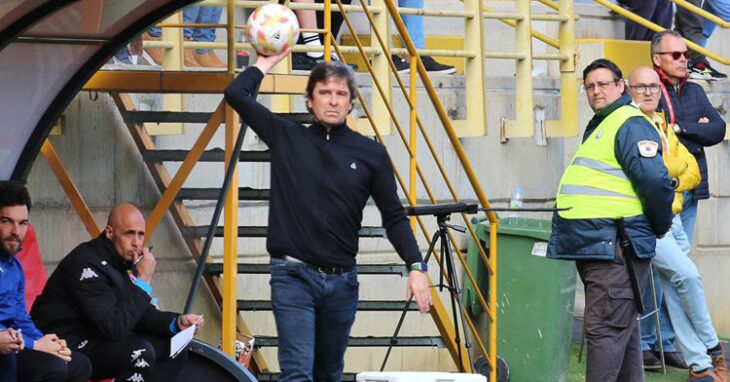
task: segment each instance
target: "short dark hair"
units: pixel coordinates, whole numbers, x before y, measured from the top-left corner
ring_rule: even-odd
[[[651,41],[650,50],[650,54],[653,54],[658,51],[658,48],[661,43],[665,35],[670,35],[677,38],[683,38],[681,34],[674,30],[669,29],[665,29],[665,30],[655,33]]]
[[[613,62],[607,59],[601,58],[595,60],[586,67],[583,72],[583,79],[585,80],[586,76],[591,72],[597,69],[604,68],[609,70],[613,73],[615,82],[623,78],[622,72],[618,66]]]
[[[13,181],[0,181],[0,208],[24,205],[30,210],[31,208],[31,200],[27,189],[20,183]]]
[[[335,61],[331,61],[321,63],[313,67],[310,74],[306,88],[306,97],[311,100],[313,96],[313,91],[316,83],[328,81],[331,77],[335,77],[343,79],[346,81],[350,92],[350,102],[354,99],[357,86],[354,72],[350,67],[341,62]]]

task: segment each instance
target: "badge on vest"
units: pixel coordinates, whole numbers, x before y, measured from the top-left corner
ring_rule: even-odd
[[[654,141],[648,140],[642,140],[637,143],[640,155],[643,157],[649,157],[647,158],[655,157],[657,153],[658,149],[658,143]]]

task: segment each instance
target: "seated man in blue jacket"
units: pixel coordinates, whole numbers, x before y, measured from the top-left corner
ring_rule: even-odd
[[[24,275],[20,262],[15,256],[20,250],[28,228],[31,202],[28,192],[22,185],[10,182],[0,182],[0,382],[33,382],[37,381],[82,382],[87,380],[91,372],[91,366],[88,359],[82,354],[70,350],[65,341],[54,334],[44,334],[38,330],[27,314],[24,295],[25,285]]]
[[[119,204],[112,209],[105,229],[97,238],[79,245],[64,258],[50,277],[43,291],[34,304],[31,314],[41,329],[54,330],[67,338],[69,346],[87,356],[93,367],[92,379],[114,378],[118,381],[174,381],[184,362],[180,357],[170,359],[170,338],[179,331],[194,325],[199,328],[202,324],[202,316],[191,314],[182,315],[158,310],[151,302],[151,282],[157,262],[149,249],[143,246],[145,235],[145,221],[141,211],[131,204]],[[130,277],[134,266],[137,277]]]
[[[665,235],[673,221],[671,207],[674,194],[663,159],[660,137],[650,120],[624,94],[625,86],[620,69],[611,61],[599,58],[584,69],[583,78],[589,104],[595,113],[584,133],[582,142],[561,179],[556,199],[558,208],[567,208],[554,214],[547,256],[551,258],[576,261],[576,267],[585,287],[584,329],[588,352],[586,382],[643,381],[642,355],[637,317],[642,291],[647,280],[650,260],[655,254],[656,238]],[[628,238],[628,248],[619,244],[619,235]]]

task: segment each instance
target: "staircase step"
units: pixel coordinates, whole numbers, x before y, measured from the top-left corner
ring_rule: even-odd
[[[147,150],[143,152],[143,159],[147,162],[180,162],[184,161],[190,150],[184,150],[168,149],[166,150]],[[270,162],[270,153],[267,151],[241,151],[239,158],[239,162]],[[206,150],[201,156],[198,162],[224,162],[225,158],[224,150],[220,148]]]
[[[266,381],[278,381],[280,377],[281,373],[260,373],[256,375],[257,380],[261,382]],[[355,373],[343,373],[341,381],[346,382],[353,382],[357,380],[356,378],[357,374]]]
[[[182,188],[178,194],[178,199],[187,200],[217,200],[220,195],[221,188]],[[256,189],[248,187],[239,187],[238,196],[238,200],[246,200],[253,201],[270,200],[270,189]]]
[[[167,111],[130,111],[123,114],[123,118],[126,123],[144,123],[148,122],[153,123],[199,123],[204,124],[209,121],[213,113],[209,112],[189,112]],[[305,112],[297,113],[278,113],[279,116],[297,123],[304,124],[311,124],[313,120],[312,114]]]
[[[257,237],[261,238],[266,237],[267,231],[267,226],[238,226],[238,237]],[[384,238],[385,230],[381,227],[361,227],[358,235],[362,238]],[[202,237],[208,234],[207,233],[209,228],[208,226],[194,226],[190,227],[185,227],[181,229],[183,236],[189,237],[193,236]],[[223,226],[218,226],[214,232],[215,237],[223,237]]]
[[[444,344],[441,337],[433,336],[422,336],[418,337],[398,337],[393,346],[402,347],[436,347],[443,348]],[[386,347],[390,345],[391,341],[391,337],[350,337],[347,347]],[[278,346],[278,337],[264,336],[256,336],[255,345],[258,347],[273,347]]]
[[[406,303],[405,301],[380,301],[366,300],[364,301],[358,301],[358,311],[402,311]],[[240,311],[272,311],[272,305],[271,301],[265,300],[237,300],[237,309]],[[410,302],[409,311],[418,311],[418,306],[416,302]]]
[[[403,264],[363,264],[357,266],[358,275],[394,275],[407,276],[408,272],[406,268]],[[254,264],[240,263],[237,266],[237,272],[240,274],[269,274],[269,263]],[[204,273],[207,275],[220,275],[223,271],[223,263],[206,263]]]

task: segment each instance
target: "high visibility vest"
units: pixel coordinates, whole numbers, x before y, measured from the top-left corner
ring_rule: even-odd
[[[655,126],[637,107],[626,105],[618,108],[606,117],[579,147],[561,179],[556,200],[558,208],[572,208],[558,213],[561,217],[568,219],[618,218],[635,216],[643,214],[642,205],[627,176],[616,159],[614,150],[616,134],[625,121],[633,117],[643,117]]]

